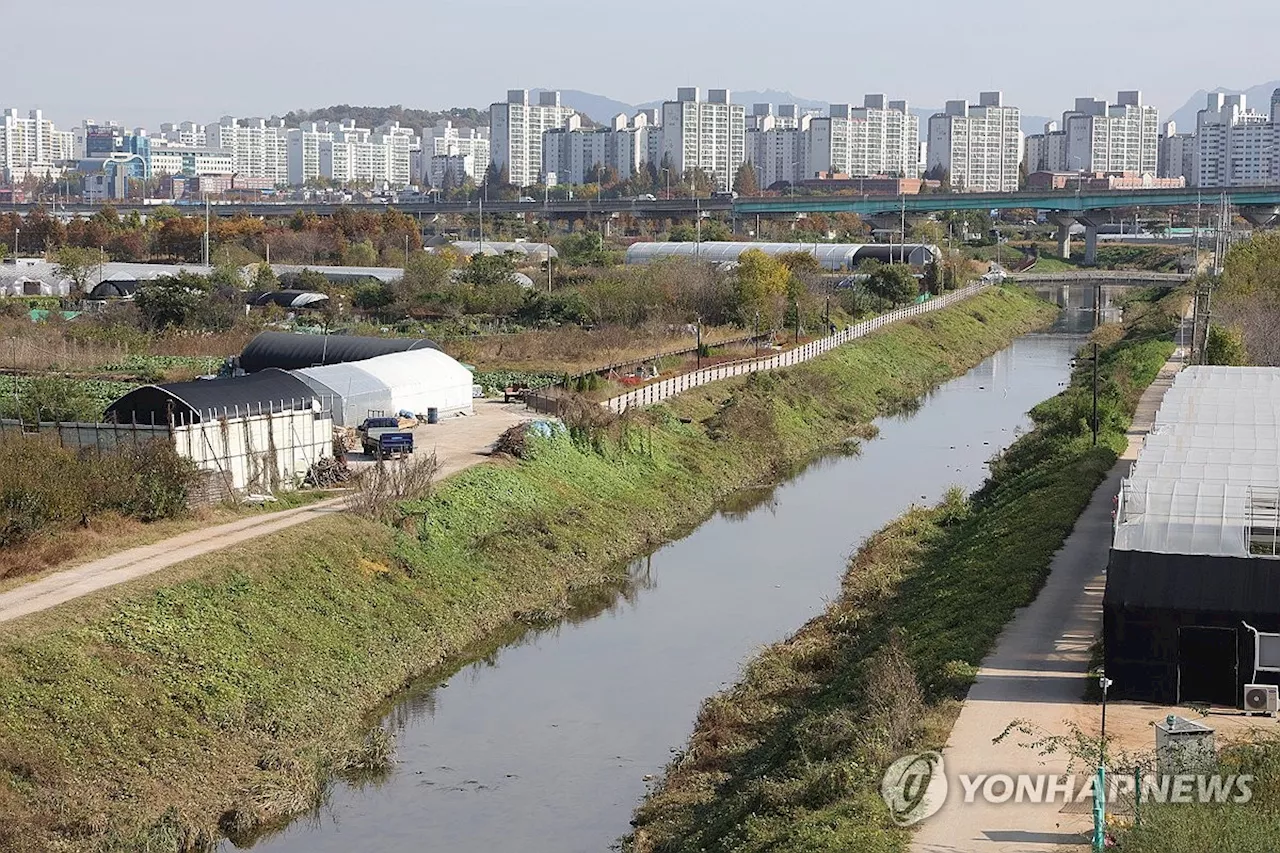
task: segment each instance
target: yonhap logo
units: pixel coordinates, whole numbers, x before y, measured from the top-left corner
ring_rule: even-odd
[[[948,785],[942,755],[934,750],[922,753],[907,755],[894,762],[887,770],[882,780],[881,793],[894,822],[903,827],[915,824],[937,813],[947,798]]]

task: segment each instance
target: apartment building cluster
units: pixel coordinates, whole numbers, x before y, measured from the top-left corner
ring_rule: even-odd
[[[1210,187],[1252,186],[1280,182],[1280,88],[1272,93],[1268,112],[1259,112],[1248,107],[1245,95],[1208,94],[1206,108],[1198,112],[1189,180],[1193,186]],[[1178,142],[1169,136],[1171,153]]]
[[[1078,98],[1072,110],[1064,112],[1061,125],[1053,121],[1046,125],[1044,133],[1026,137],[1026,171],[1157,174],[1160,145],[1159,113],[1154,106],[1143,104],[1141,91],[1123,91],[1118,93],[1115,105],[1094,98]]]
[[[816,111],[803,111],[794,105],[779,105],[776,110],[769,104],[753,104],[747,134],[747,158],[755,167],[759,184],[766,188],[780,183],[795,184],[824,175],[845,175],[855,177],[886,176],[915,179],[920,171],[919,120],[909,109],[906,101],[888,101],[884,95],[866,95],[862,107],[832,103],[826,116]]]

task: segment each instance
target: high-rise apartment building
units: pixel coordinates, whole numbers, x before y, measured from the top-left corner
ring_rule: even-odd
[[[708,89],[707,101],[700,100],[698,87],[678,89],[677,100],[665,102],[662,107],[662,159],[678,177],[693,169],[700,169],[710,175],[716,188],[722,190],[730,189],[737,170],[745,161],[745,107],[731,103],[729,89]]]
[[[1026,138],[1026,171],[1084,172],[1095,173],[1116,172],[1157,175],[1159,159],[1159,116],[1155,106],[1143,104],[1141,91],[1119,91],[1115,105],[1093,98],[1077,98],[1072,110],[1064,112],[1061,125],[1046,125],[1045,132]]]
[[[206,127],[208,145],[214,148],[231,152],[235,161],[237,174],[243,177],[267,180],[276,185],[288,184],[288,150],[287,131],[282,120],[267,120],[259,118],[236,119],[227,115],[217,123]]]
[[[1020,111],[1017,107],[1005,106],[1001,92],[980,93],[979,104],[971,105],[965,100],[948,101],[944,111],[930,117],[928,127],[928,169],[930,173],[945,175],[953,189],[965,191],[1010,192],[1017,191],[1023,139],[1020,127]]]
[[[811,122],[821,120],[798,114],[793,105],[780,105],[776,116],[768,106],[758,104],[753,107],[752,128],[746,131],[746,159],[755,167],[758,186],[767,188],[779,183],[794,184],[808,176],[810,168],[808,146]]]
[[[856,176],[884,175],[913,178],[918,176],[919,119],[911,113],[905,100],[889,101],[884,94],[865,95],[863,107],[852,107],[842,111],[851,122],[848,174]]]
[[[1196,136],[1192,133],[1178,133],[1175,121],[1169,121],[1163,127],[1160,139],[1158,178],[1185,178],[1188,185],[1194,185],[1195,175]]]
[[[433,128],[424,131],[422,142],[421,170],[417,178],[420,184],[440,188],[447,170],[453,179],[460,174],[478,184],[482,183],[490,162],[490,142],[486,128],[457,128],[448,119],[440,119]],[[434,157],[469,158],[441,162],[439,168],[435,164]],[[461,180],[454,180],[455,185],[460,184]]]
[[[157,138],[179,145],[200,148],[208,147],[208,134],[205,126],[189,121],[178,123],[162,123]]]
[[[0,112],[0,172],[6,180],[14,182],[23,180],[30,175],[41,176],[59,173],[58,163],[75,158],[75,134],[70,131],[58,131],[52,121],[45,118],[40,110],[32,110],[24,119],[16,108]]]
[[[1198,111],[1193,185],[1204,187],[1254,186],[1280,181],[1280,88],[1272,96],[1269,113],[1256,112],[1248,108],[1245,95],[1208,94],[1206,109]]]
[[[538,182],[543,161],[542,142],[545,131],[563,128],[575,113],[570,107],[560,105],[560,92],[541,92],[537,104],[531,104],[528,90],[508,90],[506,102],[492,104],[490,108],[490,145],[491,163],[501,169],[506,169],[509,182],[516,186],[527,186]]]
[[[597,167],[614,171],[620,180],[626,180],[650,162],[650,152],[655,148],[651,138],[660,132],[660,128],[650,126],[648,114],[639,111],[630,121],[624,114],[615,115],[608,126],[590,130],[582,129],[576,115],[566,127],[545,131],[543,142],[543,174],[550,182],[552,174],[556,183],[580,184],[590,182],[598,174]]]

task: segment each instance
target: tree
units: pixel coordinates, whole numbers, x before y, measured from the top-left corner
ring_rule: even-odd
[[[754,196],[760,193],[757,174],[753,164],[744,162],[738,169],[733,182],[733,188],[740,196]]]
[[[262,291],[271,291],[279,288],[280,284],[279,279],[270,265],[264,262],[257,266],[253,275],[252,285],[255,290]]]
[[[758,315],[761,329],[777,329],[783,321],[787,305],[787,297],[792,278],[791,271],[785,263],[758,250],[752,249],[740,254],[735,274],[733,287],[739,323],[748,327],[754,326]]]
[[[1215,365],[1242,366],[1249,363],[1243,335],[1240,329],[1213,324],[1209,329],[1205,346],[1205,359],[1208,364]]]
[[[609,264],[609,257],[605,250],[603,236],[598,232],[578,232],[564,236],[557,247],[560,258],[567,264],[578,266],[605,266]]]
[[[173,276],[164,276],[140,285],[135,296],[135,304],[148,328],[159,331],[186,325],[203,303],[207,301],[212,288],[208,279],[198,274],[182,271]]]
[[[866,286],[869,292],[892,305],[901,305],[912,301],[919,295],[919,284],[911,272],[910,267],[903,264],[888,264],[875,267],[871,272]]]
[[[57,265],[56,270],[59,275],[71,279],[74,284],[74,292],[83,295],[87,289],[92,270],[98,266],[101,257],[100,252],[81,247],[65,246],[57,251],[56,261]]]
[[[514,280],[515,265],[514,259],[507,254],[499,255],[490,255],[476,254],[471,259],[461,276],[462,280],[476,286],[481,286],[493,285]]]
[[[343,252],[343,265],[348,266],[357,266],[368,267],[375,266],[378,261],[378,254],[372,243],[368,239],[354,243],[349,243]]]

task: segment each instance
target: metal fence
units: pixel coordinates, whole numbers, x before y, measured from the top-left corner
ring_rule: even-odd
[[[977,283],[928,301],[901,308],[851,326],[839,332],[771,356],[728,362],[683,374],[639,388],[606,401],[603,405],[619,414],[629,408],[657,403],[691,388],[719,380],[756,372],[778,369],[804,362],[895,322],[946,308],[981,292],[992,285],[986,283]],[[558,399],[550,395],[533,395],[527,400],[529,407],[546,414],[558,414]]]

